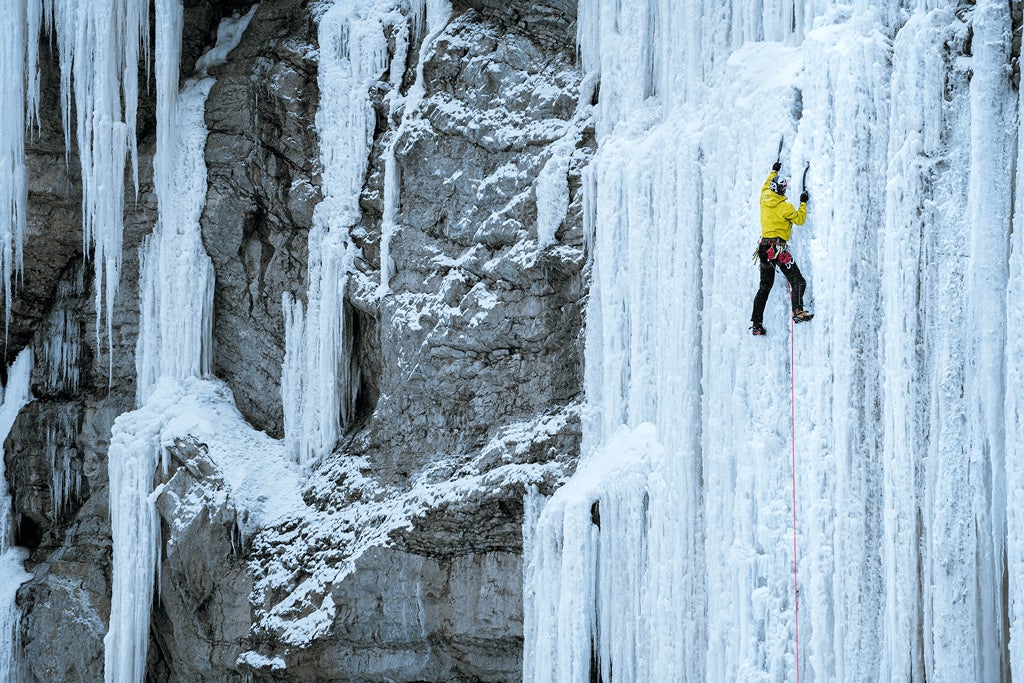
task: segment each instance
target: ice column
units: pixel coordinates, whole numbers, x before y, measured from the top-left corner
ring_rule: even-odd
[[[205,203],[207,180],[205,157],[205,102],[213,82],[211,78],[193,79],[178,94],[178,70],[183,9],[176,0],[162,0],[156,4],[156,71],[158,116],[157,151],[154,160],[154,175],[159,211],[157,225],[140,250],[141,270],[140,282],[141,304],[140,330],[136,355],[138,402],[144,403],[158,377],[183,378],[210,374],[212,360],[212,320],[214,268],[203,246],[199,220]]]
[[[946,646],[969,635],[977,640],[963,643],[976,649],[977,662],[971,674],[981,681],[1007,679],[1000,657],[1006,646],[1003,630],[1004,618],[1001,590],[1004,574],[1006,526],[1005,452],[1005,313],[1012,188],[1013,149],[1016,143],[1016,115],[1009,76],[1011,22],[1009,5],[995,0],[979,0],[973,14],[972,73],[970,84],[971,137],[970,180],[967,209],[970,224],[969,253],[966,283],[968,348],[965,389],[972,398],[968,415],[971,426],[969,479],[973,519],[969,521],[977,536],[976,574],[962,577],[971,585],[945,584],[948,593],[939,592],[937,598],[958,601],[976,591],[977,621],[972,630],[954,620],[935,620],[935,657],[948,656],[950,660],[936,662],[936,667],[948,681],[969,679],[955,675],[956,667],[967,667],[966,656],[953,663],[957,648]]]
[[[205,102],[214,81],[202,73],[178,92],[182,11],[180,0],[158,0],[155,13],[157,38],[156,69],[158,125],[154,175],[159,205],[158,223],[142,247],[140,332],[137,348],[137,384],[139,405],[153,400],[155,383],[161,378],[182,379],[209,373],[212,347],[213,266],[203,247],[199,221],[206,197],[205,140]],[[164,419],[143,408],[120,416],[114,424],[108,460],[113,550],[113,584],[110,627],[105,639],[105,680],[111,683],[144,680],[154,582],[160,551],[160,525],[154,502],[154,476],[163,452],[160,437]],[[214,51],[222,61],[239,40],[255,9],[243,18],[222,22]],[[201,70],[213,63],[206,57],[197,64]]]
[[[945,132],[957,110],[945,102],[947,75],[952,67],[945,45],[956,45],[952,12],[946,10],[912,16],[896,37],[892,64],[890,138],[892,142],[888,157],[885,227],[880,236],[882,310],[881,357],[883,439],[882,482],[882,585],[871,588],[885,597],[882,627],[884,638],[880,676],[886,680],[924,681],[925,669],[925,644],[919,634],[928,630],[922,614],[924,586],[918,570],[927,556],[920,539],[923,533],[921,511],[926,508],[928,438],[930,411],[922,397],[928,394],[927,369],[922,351],[934,334],[921,302],[933,302],[926,265],[945,211],[937,210],[935,188],[951,186],[941,180],[940,164],[950,139]],[[844,671],[855,672],[864,667],[863,652],[860,659],[850,658]],[[837,618],[837,631],[846,622]]]
[[[1024,674],[1024,505],[1019,504],[1024,498],[1024,397],[1024,334],[1007,334],[1005,380],[1006,384],[1005,415],[1007,528],[1007,569],[1009,636],[1009,660],[1012,676],[1020,679]],[[1006,319],[1006,331],[1024,330],[1024,308],[1016,303],[1024,300],[1024,228],[1024,190],[1024,146],[1019,145],[1018,150],[1014,216],[1014,229],[1012,233],[1008,272]],[[1018,91],[1017,112],[1024,111],[1024,88]],[[1024,139],[1024,117],[1018,123],[1018,143]]]
[[[14,0],[6,3],[0,14],[0,35],[4,36],[0,44],[0,96],[5,104],[3,114],[0,118],[0,289],[3,293],[5,309],[5,329],[10,317],[14,273],[21,270],[22,251],[27,209],[27,178],[24,160],[26,73],[35,74],[35,64],[26,65],[26,43],[36,45],[36,40],[26,40],[27,31],[32,30],[27,24],[27,5],[36,5],[32,0]],[[38,23],[34,28],[38,36]]]
[[[342,429],[352,413],[355,385],[351,363],[351,333],[345,321],[345,296],[354,253],[348,230],[362,218],[359,203],[375,127],[375,114],[369,98],[369,87],[380,78],[388,67],[385,27],[391,9],[386,4],[334,2],[318,20],[320,105],[315,119],[321,151],[323,200],[315,208],[309,239],[308,289],[306,307],[286,292],[283,303],[286,323],[286,354],[283,367],[282,386],[286,448],[303,467],[334,447]]]
[[[21,409],[31,401],[30,379],[33,362],[31,348],[22,351],[9,369],[8,382],[0,409],[0,680],[9,681],[20,680],[17,675],[18,657],[18,629],[20,617],[16,602],[16,592],[23,583],[31,577],[22,567],[27,554],[26,550],[12,547],[13,535],[11,513],[11,500],[4,471],[4,461],[2,447]]]
[[[108,456],[108,472],[110,484],[110,506],[113,555],[111,612],[108,632],[104,639],[105,660],[104,673],[106,683],[129,683],[144,681],[149,639],[149,626],[156,570],[160,551],[160,523],[152,496],[158,458],[161,451],[159,422],[133,421],[135,413],[126,413],[115,420]]]

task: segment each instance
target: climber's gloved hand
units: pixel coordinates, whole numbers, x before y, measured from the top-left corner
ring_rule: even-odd
[[[800,196],[800,201],[801,203],[805,203],[809,201],[809,195],[807,191],[803,191]]]
[[[778,161],[773,164],[772,169],[773,171],[778,172],[781,170],[782,165],[780,161]]]

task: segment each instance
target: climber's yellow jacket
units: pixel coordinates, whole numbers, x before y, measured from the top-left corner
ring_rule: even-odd
[[[780,195],[770,189],[771,180],[776,176],[778,172],[772,171],[763,185],[760,202],[760,215],[762,230],[762,238],[780,238],[789,242],[792,224],[803,225],[806,219],[807,206],[802,201],[798,209],[794,209],[793,205]]]

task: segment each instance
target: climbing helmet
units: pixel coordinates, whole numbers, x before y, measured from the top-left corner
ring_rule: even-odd
[[[781,195],[785,195],[789,180],[781,175],[777,175],[771,180],[770,189],[777,194]]]

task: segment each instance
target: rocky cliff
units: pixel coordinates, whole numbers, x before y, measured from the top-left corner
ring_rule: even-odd
[[[428,46],[389,40],[389,63],[405,66],[403,74],[386,74],[370,93],[378,118],[360,204],[363,218],[350,234],[359,250],[343,310],[351,334],[356,410],[337,448],[314,463],[302,489],[305,508],[264,515],[269,523],[255,527],[207,443],[195,436],[165,446],[168,467],[157,475],[162,554],[157,601],[151,619],[147,679],[157,681],[509,681],[522,677],[522,497],[527,486],[550,487],[572,470],[579,444],[583,309],[586,287],[580,172],[594,146],[589,115],[591,99],[575,61],[574,4],[562,0],[499,2],[456,2],[450,19]],[[29,681],[97,681],[103,677],[103,640],[109,619],[111,546],[106,459],[114,418],[135,406],[135,345],[139,327],[138,246],[157,220],[151,168],[155,142],[154,101],[140,105],[140,195],[129,186],[121,279],[110,343],[97,333],[91,278],[81,248],[80,181],[73,149],[66,163],[55,58],[43,59],[43,127],[29,143],[30,216],[24,279],[12,304],[7,360],[28,343],[35,349],[34,400],[20,415],[4,447],[17,521],[17,542],[32,551],[26,567],[35,575],[20,591],[22,676]],[[228,62],[210,72],[217,79],[206,105],[208,188],[201,224],[204,245],[214,264],[214,375],[230,388],[234,403],[251,426],[277,440],[284,434],[280,375],[286,347],[282,294],[306,291],[309,232],[322,181],[315,115],[318,109],[316,6],[297,0],[261,4]],[[248,8],[238,2],[187,2],[181,72],[189,76],[199,55],[211,46],[218,19]],[[400,208],[387,246],[389,287],[380,287],[386,154],[392,147],[400,173]],[[425,93],[409,111],[392,104],[415,85],[420,67]]]

